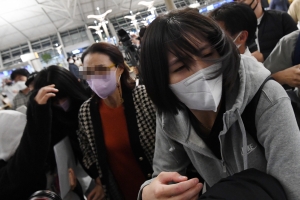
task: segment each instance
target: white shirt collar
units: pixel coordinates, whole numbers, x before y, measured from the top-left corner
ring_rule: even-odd
[[[246,47],[245,52],[243,54],[248,56],[252,56],[251,52],[250,52],[248,47]]]

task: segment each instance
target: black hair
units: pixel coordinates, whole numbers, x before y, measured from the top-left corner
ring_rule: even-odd
[[[124,69],[124,70],[121,77],[121,82],[123,86],[124,84],[127,88],[132,89],[135,87],[135,81],[131,78],[129,73],[129,69],[125,63],[124,58],[118,47],[109,43],[103,42],[98,42],[100,43],[95,43],[91,46],[82,54],[81,59],[82,63],[84,63],[84,57],[85,59],[86,55],[91,54],[98,53],[107,55],[114,64],[119,65],[117,66]]]
[[[141,40],[142,39],[147,27],[142,27],[139,32],[139,36],[138,39]]]
[[[38,72],[35,72],[31,73],[27,78],[27,82],[26,80],[25,84],[28,88],[30,84],[34,82],[35,77],[37,76]]]
[[[240,58],[237,49],[231,39],[224,34],[215,21],[199,13],[197,9],[185,8],[187,9],[172,11],[168,14],[157,17],[147,28],[142,40],[143,44],[141,51],[141,74],[150,97],[159,111],[168,112],[175,114],[183,107],[178,99],[169,87],[169,73],[168,52],[172,53],[182,62],[187,66],[194,61],[193,56],[199,54],[199,46],[204,43],[208,43],[214,49],[218,52],[221,58],[213,60],[206,60],[213,63],[222,62],[222,67],[214,73],[214,78],[223,73],[223,82],[224,88],[228,89],[232,88],[238,76],[238,71],[240,63]]]
[[[87,93],[87,92],[82,85],[74,75],[69,71],[62,67],[61,67],[53,65],[46,68],[39,72],[34,81],[34,88],[35,92],[39,91],[41,88],[52,84],[55,84],[55,88],[58,89],[55,99],[69,98],[73,101],[81,102],[83,103],[89,97]]]
[[[229,2],[231,3],[226,3],[212,11],[208,16],[219,22],[223,22],[226,30],[227,31],[229,32],[232,37],[242,31],[246,30],[248,33],[248,37],[246,43],[248,46],[253,42],[255,38],[255,34],[257,26],[257,19],[255,14],[251,8],[247,5],[243,3],[233,2]]]
[[[27,77],[29,76],[29,73],[26,69],[22,68],[21,69],[17,69],[12,72],[10,76],[11,80],[14,80],[16,77],[17,76],[19,75]]]

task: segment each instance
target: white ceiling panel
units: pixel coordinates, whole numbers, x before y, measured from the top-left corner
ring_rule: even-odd
[[[0,31],[1,29],[0,34],[0,36],[4,36],[8,35],[8,36],[17,32],[19,32],[19,31],[15,29],[15,28],[10,25],[6,24],[8,25],[1,26],[0,29],[1,27]]]
[[[5,0],[0,2],[1,6],[0,7],[0,13],[3,14],[11,12],[15,12],[19,10],[21,10],[25,8],[35,6],[36,4],[35,0]]]
[[[93,23],[94,19],[88,19],[86,15],[93,14],[98,14],[97,7],[100,7],[100,13],[104,13],[107,9],[112,9],[112,12],[107,15],[107,18],[112,18],[123,15],[129,15],[130,7],[134,14],[138,10],[144,10],[146,7],[138,5],[139,0],[0,0],[0,50],[3,50],[25,42],[28,40],[23,36],[25,35],[31,40],[35,40],[39,38],[56,34],[57,30],[60,32],[64,31],[84,25],[84,23]],[[164,0],[155,0],[155,5],[164,3]]]
[[[22,44],[27,42],[27,40],[22,34],[17,32],[17,33],[12,34],[2,37],[0,37],[0,42],[1,46],[12,47],[17,45]],[[17,40],[13,38],[18,38]]]

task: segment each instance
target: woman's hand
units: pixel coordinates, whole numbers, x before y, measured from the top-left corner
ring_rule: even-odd
[[[272,75],[272,76],[275,80],[281,84],[286,84],[292,87],[299,87],[300,85],[300,65],[296,65],[292,67],[291,67],[273,74]]]
[[[186,176],[182,176],[176,172],[161,172],[151,183],[143,188],[142,195],[142,199],[145,200],[166,199],[170,199],[174,200],[178,199],[185,199],[194,200],[198,199],[199,194],[203,186],[199,181],[197,178],[195,178],[188,180]],[[168,184],[172,182],[176,182],[173,184]]]
[[[99,177],[95,180],[96,184],[95,187],[93,189],[90,193],[87,198],[87,200],[100,200],[104,199],[105,195],[102,185],[100,178]]]
[[[68,169],[69,175],[69,181],[71,190],[74,190],[77,184],[77,181],[75,173],[73,169],[71,168]]]
[[[34,98],[37,103],[41,105],[42,105],[46,104],[49,98],[54,97],[57,95],[54,93],[58,92],[58,89],[54,88],[56,86],[53,84],[51,85],[49,85],[41,88],[38,92],[35,98]]]

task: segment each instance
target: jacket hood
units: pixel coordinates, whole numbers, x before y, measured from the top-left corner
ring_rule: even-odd
[[[258,62],[255,58],[243,55],[241,55],[241,62],[240,67],[238,73],[239,73],[239,77],[234,87],[231,91],[226,91],[226,112],[229,118],[227,124],[229,127],[237,120],[234,113],[238,112],[242,113],[248,104],[253,98],[267,77],[271,75],[270,71],[265,68],[262,63]]]
[[[241,128],[243,136],[243,148],[246,149],[247,145],[246,134],[244,126],[242,122],[241,115],[247,105],[252,99],[256,93],[259,89],[261,85],[270,74],[270,72],[260,63],[255,59],[251,57],[247,56],[241,55],[240,69],[238,70],[239,76],[235,84],[231,91],[226,91],[225,96],[226,100],[226,111],[223,116],[223,131],[221,131],[220,135],[224,135],[232,125],[237,121],[239,121],[239,125]],[[167,113],[158,113],[157,117],[161,119],[163,129],[167,132],[169,137],[174,139],[178,141],[188,141],[190,136],[195,142],[197,140],[198,145],[202,148],[202,153],[208,156],[212,153],[206,148],[206,144],[199,138],[194,136],[197,135],[193,129],[189,120],[188,114],[186,110],[181,110],[178,115],[174,115]],[[244,160],[245,166],[247,166],[247,161],[246,154],[244,154],[246,160]]]

